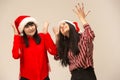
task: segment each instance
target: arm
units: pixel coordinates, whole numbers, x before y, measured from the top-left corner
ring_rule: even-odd
[[[47,22],[45,22],[43,26],[43,32],[45,35],[45,45],[47,49],[50,54],[55,55],[57,54],[57,50],[56,46],[53,41],[49,33],[48,34],[48,29],[49,23]]]
[[[49,33],[46,33],[45,36],[45,45],[47,49],[50,54],[55,55],[57,54],[57,48],[52,39]]]
[[[14,39],[12,51],[12,55],[14,59],[16,59],[20,58],[21,51],[20,44],[21,46],[20,42],[21,38],[19,35],[14,35]]]
[[[86,17],[90,11],[86,12],[88,13],[86,15],[84,11],[84,7],[83,2],[81,7],[79,3],[75,6],[75,7],[75,9],[73,10],[78,17],[82,23],[85,30],[83,34],[84,36],[85,34],[86,38],[88,38],[90,41],[94,39],[95,36],[93,31],[91,30],[90,26],[87,21],[86,18]]]
[[[21,38],[20,35],[19,35],[17,30],[15,26],[14,25],[13,23],[12,26],[14,33],[14,39],[12,51],[12,55],[14,59],[18,59],[20,56],[20,51],[21,53],[20,46],[20,42]]]
[[[57,45],[58,42],[58,37],[59,31],[58,27],[53,27],[53,31],[55,35],[55,39]],[[59,60],[60,59],[58,54],[54,56],[55,61],[56,60]]]

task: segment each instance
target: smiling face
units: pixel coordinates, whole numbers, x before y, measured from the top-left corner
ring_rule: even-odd
[[[70,30],[69,26],[66,22],[62,22],[62,24],[61,22],[59,28],[61,33],[65,36],[69,37],[69,30]]]
[[[25,24],[24,31],[27,36],[33,36],[35,34],[36,30],[36,25],[32,22],[28,23],[26,26]]]

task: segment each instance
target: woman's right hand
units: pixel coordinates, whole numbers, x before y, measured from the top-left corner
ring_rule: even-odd
[[[53,27],[53,31],[56,37],[57,37],[59,33],[59,29],[57,27]]]
[[[19,34],[14,24],[12,23],[11,25],[13,29],[14,33],[14,35],[18,35]]]

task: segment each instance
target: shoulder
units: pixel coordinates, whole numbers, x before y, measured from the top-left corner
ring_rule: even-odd
[[[50,36],[50,34],[48,33],[38,33],[38,35],[42,38],[49,38]]]
[[[39,36],[45,36],[49,34],[50,33],[38,33]]]
[[[47,36],[51,34],[47,33],[38,33],[38,35],[43,36]]]
[[[44,33],[38,33],[39,36],[44,36]]]

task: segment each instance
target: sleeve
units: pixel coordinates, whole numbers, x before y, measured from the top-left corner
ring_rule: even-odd
[[[85,31],[83,33],[84,38],[88,40],[89,41],[93,41],[95,37],[94,31],[92,30],[89,24],[85,24],[84,26],[83,24]]]
[[[48,52],[53,55],[57,55],[57,48],[51,37],[49,33],[46,33],[45,36],[45,45]]]
[[[20,46],[21,48],[21,37],[18,35],[14,35],[14,38],[12,51],[12,56],[14,59],[18,59],[20,56],[21,50]]]

